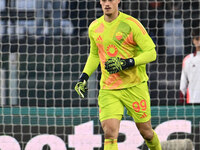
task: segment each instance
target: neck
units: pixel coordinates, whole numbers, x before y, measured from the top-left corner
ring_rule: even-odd
[[[116,19],[119,15],[119,14],[118,10],[116,13],[109,15],[104,15],[104,20],[107,22],[111,22]]]

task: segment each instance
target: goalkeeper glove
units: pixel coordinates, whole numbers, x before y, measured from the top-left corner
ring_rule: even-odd
[[[84,95],[87,90],[87,86],[85,85],[87,85],[87,81],[89,77],[86,73],[82,73],[79,79],[79,80],[75,86],[75,90],[80,97],[81,95],[81,99],[82,98],[86,97]]]
[[[112,57],[107,60],[109,61],[106,61],[105,65],[105,69],[111,74],[112,74],[116,73],[120,71],[128,68],[135,65],[135,62],[133,58],[125,59],[124,59],[117,57]]]

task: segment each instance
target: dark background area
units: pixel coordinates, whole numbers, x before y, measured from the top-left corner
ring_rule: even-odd
[[[97,106],[97,103],[90,104],[88,100],[81,100],[75,92],[74,87],[83,68],[89,52],[89,40],[87,34],[87,30],[90,23],[96,18],[103,15],[98,1],[66,1],[58,10],[62,14],[60,20],[69,20],[73,25],[73,33],[69,34],[62,32],[51,32],[46,34],[30,33],[26,32],[20,38],[15,31],[11,34],[7,31],[10,25],[8,22],[12,23],[14,29],[17,25],[17,21],[22,20],[27,21],[36,19],[37,10],[17,10],[15,6],[15,1],[11,0],[5,2],[6,7],[0,11],[0,21],[5,23],[3,27],[3,33],[1,36],[0,51],[1,49],[1,68],[5,70],[6,76],[6,105],[10,107],[9,78],[10,73],[9,68],[9,57],[10,53],[17,53],[18,61],[18,66],[17,75],[18,73],[17,93],[18,105],[21,106],[58,107],[62,106],[64,107]],[[157,60],[147,66],[147,70],[149,77],[149,83],[152,105],[182,105],[179,101],[179,85],[182,63],[183,58],[194,50],[191,41],[191,32],[192,28],[199,26],[200,5],[198,1],[155,1],[150,0],[148,1],[130,1],[122,0],[120,6],[121,11],[131,15],[141,21],[156,44],[156,48],[158,55]],[[177,17],[181,17],[184,27],[184,55],[178,55],[167,56],[165,52],[164,22]],[[50,9],[44,9],[44,20],[52,23],[53,18],[50,14],[52,13]],[[175,5],[177,2],[181,4],[178,14],[171,10],[172,5]],[[58,28],[54,26],[47,26],[49,32],[53,28]],[[98,68],[97,79],[100,79],[100,71]],[[98,85],[95,90],[98,91],[99,87]],[[59,26],[61,30],[65,27]]]

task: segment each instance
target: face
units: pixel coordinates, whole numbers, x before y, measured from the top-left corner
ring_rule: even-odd
[[[104,13],[104,15],[110,16],[116,13],[118,13],[118,6],[120,2],[120,0],[100,0],[100,2],[102,9]]]
[[[200,36],[196,36],[198,37],[194,37],[193,42],[196,48],[200,49]]]

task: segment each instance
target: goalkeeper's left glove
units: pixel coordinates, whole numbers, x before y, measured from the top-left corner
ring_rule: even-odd
[[[135,65],[135,62],[133,58],[125,59],[124,59],[117,57],[112,57],[108,59],[105,64],[105,69],[111,74],[113,74],[125,69],[126,69]]]
[[[77,84],[75,86],[75,90],[80,97],[81,95],[81,98],[84,98],[85,96],[85,94],[87,90],[87,81],[89,77],[86,73],[82,73]]]

